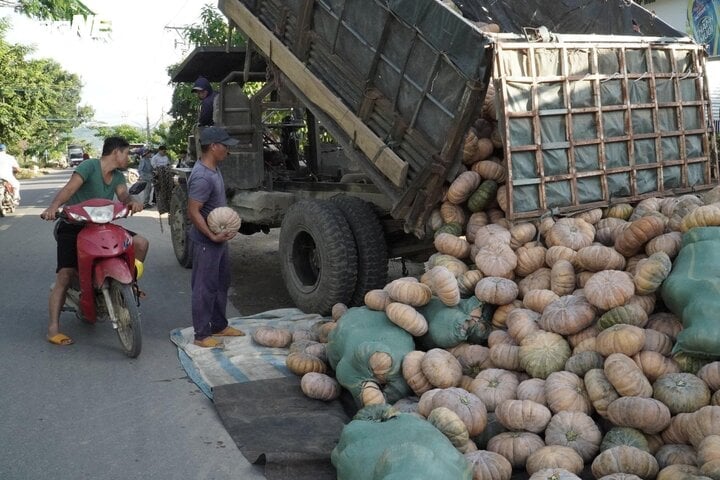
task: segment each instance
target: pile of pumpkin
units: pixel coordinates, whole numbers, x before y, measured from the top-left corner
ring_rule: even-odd
[[[398,409],[425,417],[440,429],[473,466],[476,478],[509,479],[513,470],[524,469],[534,478],[577,478],[587,465],[595,478],[695,479],[706,478],[720,480],[720,363],[670,352],[682,325],[674,314],[663,311],[655,293],[670,272],[684,232],[696,226],[720,225],[720,208],[715,203],[718,191],[707,192],[705,202],[697,195],[644,200],[634,207],[627,204],[589,211],[570,217],[513,224],[492,211],[475,211],[464,221],[466,207],[458,204],[479,188],[476,180],[466,185],[470,172],[465,172],[448,188],[447,199],[439,211],[444,224],[438,226],[434,244],[438,251],[427,262],[427,273],[419,279],[404,277],[366,295],[366,308],[384,311],[389,320],[416,337],[427,332],[427,320],[416,310],[436,296],[450,308],[471,295],[496,307],[492,316],[492,331],[482,344],[461,343],[449,348],[409,352],[402,361],[402,375],[416,396],[393,402]],[[325,400],[337,398],[342,388],[329,373],[324,343],[347,308],[339,303],[333,310],[333,321],[318,322],[311,330],[284,333],[284,346],[290,345],[287,367],[301,377],[301,389],[310,397]],[[375,388],[359,396],[360,406],[386,402],[382,374],[366,383]],[[266,329],[258,329],[253,336],[259,343],[269,344],[259,337]]]

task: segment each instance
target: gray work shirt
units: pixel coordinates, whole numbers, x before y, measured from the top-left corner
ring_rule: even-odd
[[[188,198],[203,203],[200,212],[205,219],[212,210],[218,207],[227,206],[223,177],[219,169],[213,170],[204,165],[201,161],[197,161],[194,166],[188,180]],[[189,237],[194,241],[206,243],[213,242],[201,232],[193,225],[190,226]]]

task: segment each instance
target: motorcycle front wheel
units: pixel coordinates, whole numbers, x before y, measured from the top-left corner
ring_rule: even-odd
[[[140,354],[142,345],[141,326],[140,314],[136,297],[130,284],[124,284],[112,278],[109,283],[109,294],[112,307],[117,319],[117,333],[124,352],[128,357],[135,358]]]

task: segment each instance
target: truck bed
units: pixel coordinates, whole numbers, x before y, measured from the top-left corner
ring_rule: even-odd
[[[425,221],[442,194],[442,185],[460,163],[459,151],[466,131],[476,117],[485,94],[490,73],[491,59],[485,48],[488,44],[486,37],[461,17],[434,0],[377,1],[349,0],[341,2],[293,0],[220,0],[219,8],[282,73],[284,81],[344,147],[346,154],[358,162],[377,187],[390,198],[392,217],[403,220],[405,230],[423,237]]]

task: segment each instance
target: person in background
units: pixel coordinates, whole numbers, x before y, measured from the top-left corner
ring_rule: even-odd
[[[12,185],[14,194],[14,201],[16,205],[19,205],[20,199],[20,185],[19,180],[14,176],[20,170],[19,165],[15,157],[7,153],[7,148],[5,144],[0,144],[0,179],[6,180],[8,182]]]
[[[144,208],[147,208],[151,206],[152,193],[153,187],[153,167],[151,162],[152,152],[148,149],[142,149],[140,152],[140,159],[138,167],[139,179],[146,182],[145,188],[142,192],[142,195]]]
[[[56,195],[48,208],[41,213],[41,218],[50,221],[56,220],[58,209],[63,205],[73,205],[94,198],[113,199],[116,195],[118,200],[128,206],[132,214],[143,210],[143,205],[133,200],[129,193],[122,170],[127,169],[129,160],[129,143],[123,137],[107,137],[104,143],[101,158],[84,160],[74,171],[66,184]],[[56,223],[54,232],[57,244],[57,259],[56,280],[51,290],[49,301],[49,324],[46,338],[50,343],[63,346],[74,343],[70,337],[59,332],[59,316],[66,297],[67,291],[73,279],[77,277],[77,235],[83,227],[60,220]],[[129,231],[131,235],[136,257],[141,263],[145,260],[150,243],[146,238]]]
[[[167,149],[165,145],[160,145],[156,154],[152,156],[151,160],[151,164],[153,168],[166,167],[170,166],[170,160],[167,154]]]
[[[187,183],[188,191],[188,216],[191,222],[189,237],[192,241],[193,268],[191,278],[192,294],[191,298],[195,345],[207,348],[216,348],[224,346],[212,336],[244,336],[244,332],[229,326],[226,316],[227,297],[231,278],[229,252],[227,242],[236,235],[237,231],[214,233],[210,230],[206,220],[210,212],[218,207],[227,206],[224,183],[219,167],[228,154],[228,147],[238,144],[238,140],[230,138],[225,129],[213,126],[204,129],[200,134],[201,158],[195,164]]]
[[[210,126],[214,125],[213,114],[214,104],[214,100],[218,92],[214,92],[210,82],[204,77],[200,76],[195,82],[192,88],[193,93],[196,93],[201,102],[198,118],[198,126]]]

